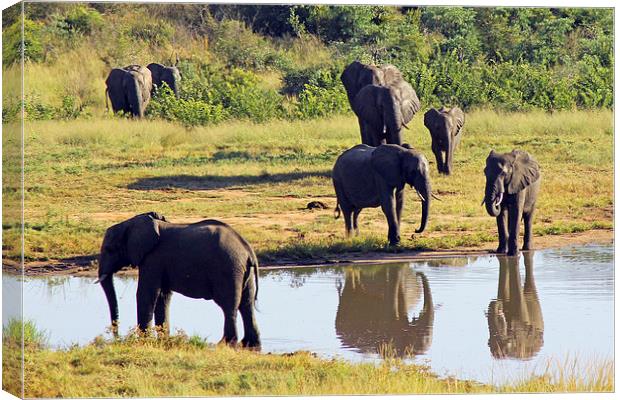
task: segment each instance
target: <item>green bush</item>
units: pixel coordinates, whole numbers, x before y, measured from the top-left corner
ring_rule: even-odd
[[[170,88],[164,83],[163,87],[158,88],[147,108],[147,115],[150,117],[158,117],[169,121],[178,122],[187,127],[189,127],[219,123],[225,119],[226,115],[221,104],[211,104],[201,99],[187,98],[177,98]]]
[[[337,64],[320,68],[307,68],[299,70],[291,69],[283,76],[281,93],[287,95],[299,95],[307,85],[330,89],[342,85],[340,78],[344,65]]]
[[[169,43],[172,39],[174,33],[174,29],[170,24],[160,20],[136,19],[132,25],[128,29],[128,35],[134,39],[143,41],[152,46],[162,46]]]
[[[102,26],[104,22],[102,15],[96,10],[82,4],[78,4],[71,8],[64,14],[58,14],[54,16],[56,28],[65,32],[70,35],[73,34],[80,34],[89,35]]]
[[[39,61],[43,60],[44,54],[44,50],[42,42],[42,37],[44,25],[42,22],[24,19],[23,30],[24,30],[23,45],[22,44],[22,22],[20,18],[17,21],[3,31],[2,39],[3,43],[3,64],[6,65],[21,61],[21,55],[23,49],[24,61]]]
[[[335,86],[331,88],[326,88],[309,84],[305,84],[303,91],[299,94],[293,118],[304,119],[326,117],[331,115],[344,113],[350,111],[350,107],[346,93],[344,88]]]

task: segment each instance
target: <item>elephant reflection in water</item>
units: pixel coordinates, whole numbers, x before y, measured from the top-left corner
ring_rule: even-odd
[[[519,257],[512,257],[498,256],[500,266],[498,288],[498,298],[490,302],[487,315],[490,336],[488,344],[493,357],[497,359],[511,358],[516,359],[529,359],[533,357],[539,352],[543,345],[544,322],[541,308],[535,284],[533,269],[533,251],[523,252],[525,268],[525,284],[521,287],[521,277],[519,271]]]
[[[433,301],[427,278],[422,272],[414,273],[408,265],[394,266],[382,266],[350,269],[345,271],[345,284],[340,292],[335,324],[336,332],[345,346],[356,348],[363,352],[378,353],[380,346],[389,344],[397,356],[410,356],[424,354],[431,345],[434,316]],[[423,297],[424,304],[418,318],[408,319],[408,313]]]

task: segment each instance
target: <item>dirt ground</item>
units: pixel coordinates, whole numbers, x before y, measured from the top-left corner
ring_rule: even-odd
[[[477,247],[464,247],[446,250],[387,253],[380,252],[366,253],[347,253],[340,256],[332,256],[322,259],[292,260],[282,259],[275,262],[261,263],[261,269],[288,268],[314,266],[329,266],[347,264],[369,264],[403,262],[425,259],[447,257],[460,257],[490,254],[495,247],[496,243],[488,243],[483,246]],[[51,275],[96,276],[96,255],[60,260],[25,262],[23,273],[28,276]],[[601,244],[609,244],[614,242],[614,230],[592,230],[579,233],[560,235],[549,235],[535,238],[536,249],[555,248],[596,243]],[[21,273],[20,263],[13,260],[3,259],[3,271],[17,274]],[[137,275],[137,269],[124,269],[117,274],[123,275]]]

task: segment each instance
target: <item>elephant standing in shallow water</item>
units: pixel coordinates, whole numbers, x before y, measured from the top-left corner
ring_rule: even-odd
[[[401,216],[404,203],[404,185],[408,184],[415,188],[422,200],[422,216],[420,226],[416,233],[423,232],[427,224],[430,206],[431,188],[428,162],[424,155],[408,147],[391,144],[382,145],[375,147],[361,144],[343,152],[338,158],[333,168],[332,177],[338,203],[336,207],[337,218],[341,209],[344,216],[347,236],[353,232],[358,233],[358,216],[362,209],[381,206],[389,225],[388,238],[390,245],[397,245],[400,241],[400,228]]]
[[[435,156],[439,173],[450,175],[452,169],[454,152],[462,137],[462,130],[465,120],[464,114],[460,108],[456,107],[447,109],[443,107],[438,110],[433,108],[426,112],[424,116],[424,124],[430,132],[432,140],[432,150]]]
[[[486,178],[485,196],[483,202],[489,215],[496,217],[499,243],[496,253],[506,253],[511,256],[518,254],[518,239],[520,222],[523,218],[525,228],[523,250],[532,250],[532,230],[533,218],[541,181],[538,163],[526,152],[514,149],[511,153],[500,154],[492,150],[487,158],[484,171]]]
[[[534,251],[523,252],[525,268],[525,281],[522,288],[519,267],[519,257],[512,257],[498,256],[500,267],[499,274],[497,299],[490,302],[488,309],[487,316],[489,331],[489,348],[494,358],[501,359],[505,358],[528,359],[536,355],[543,346],[544,321],[535,283],[533,267],[533,261]]]
[[[352,347],[364,352],[377,352],[380,345],[390,344],[398,356],[417,355],[427,352],[432,342],[434,318],[434,307],[432,295],[427,277],[422,272],[414,273],[408,265],[382,265],[369,267],[353,268],[345,271],[345,283],[340,293],[335,325],[337,335],[345,346]],[[423,297],[423,306],[418,316],[410,318],[408,314],[419,301]]]
[[[213,300],[224,312],[224,333],[222,341],[232,344],[237,342],[236,318],[239,311],[243,320],[244,332],[243,345],[249,347],[260,347],[259,331],[255,319],[254,304],[258,289],[258,262],[250,245],[228,225],[215,220],[205,220],[191,224],[180,224],[170,223],[162,215],[153,212],[138,215],[107,229],[102,245],[99,263],[98,279],[107,298],[113,328],[118,325],[118,306],[113,281],[113,274],[125,266],[131,265],[139,267],[138,287],[136,296],[138,325],[141,330],[146,330],[154,316],[156,325],[167,327],[169,303],[173,292],[177,292],[191,298]]]
[[[396,144],[401,145],[403,142],[401,130],[410,122],[416,112],[420,109],[421,105],[416,93],[409,83],[404,80],[400,71],[393,65],[378,67],[355,61],[347,66],[341,75],[341,80],[346,90],[349,102],[353,111],[357,115],[360,128],[362,143],[372,146],[377,146],[381,144]]]

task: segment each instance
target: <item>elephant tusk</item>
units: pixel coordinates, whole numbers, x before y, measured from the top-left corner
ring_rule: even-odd
[[[402,123],[402,126],[407,129],[409,130],[410,128],[404,123]]]
[[[98,278],[98,279],[93,282],[93,284],[97,284],[106,279],[108,275],[109,274],[104,274],[102,275]]]
[[[416,190],[416,192],[418,196],[421,200],[423,202],[425,202],[426,201],[424,197]]]
[[[480,205],[480,206],[484,205],[485,201],[485,199],[484,197]]]
[[[431,196],[435,199],[439,201],[442,201],[442,199],[438,197],[433,193],[431,191]]]

